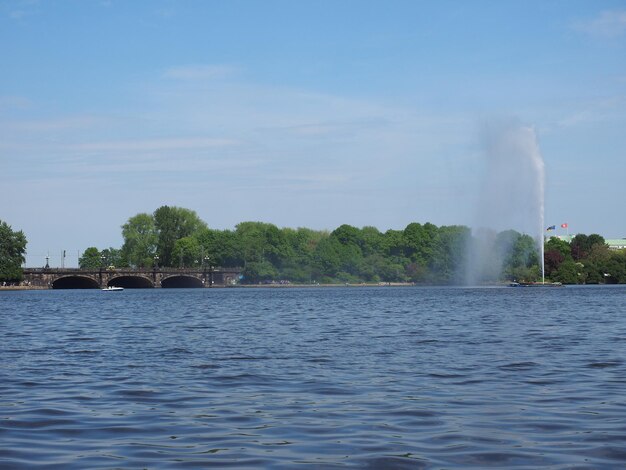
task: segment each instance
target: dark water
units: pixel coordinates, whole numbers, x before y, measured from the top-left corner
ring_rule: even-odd
[[[128,290],[116,294],[93,291],[0,292],[0,468],[8,468],[334,468],[624,468],[626,462],[626,287],[568,287],[560,289],[508,288],[403,288]]]

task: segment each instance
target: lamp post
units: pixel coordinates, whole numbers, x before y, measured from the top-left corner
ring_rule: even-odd
[[[208,257],[210,256],[202,256],[201,262],[202,266],[202,270],[203,274],[202,275],[203,279],[203,283],[206,283],[207,279],[206,265],[210,258]]]
[[[101,259],[99,274],[100,287],[104,286],[103,285],[103,271],[105,259],[105,255],[101,255],[100,259]]]
[[[156,273],[157,273],[159,256],[157,255],[155,255],[153,259],[154,259],[153,268],[153,281],[155,284],[156,287],[157,278]]]

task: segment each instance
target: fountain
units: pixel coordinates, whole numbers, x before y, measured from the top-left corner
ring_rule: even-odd
[[[544,246],[544,164],[533,128],[523,125],[516,121],[503,122],[492,122],[486,125],[483,133],[482,148],[485,159],[484,176],[478,202],[471,246],[469,252],[466,280],[470,285],[486,281],[486,275],[493,272],[495,266],[501,266],[501,262],[489,247],[489,238],[494,236],[496,231],[512,229],[534,237],[538,246],[541,269],[542,283],[545,283]]]

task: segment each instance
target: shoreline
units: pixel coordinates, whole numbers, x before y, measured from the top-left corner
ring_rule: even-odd
[[[259,288],[270,289],[274,288],[278,289],[287,288],[328,288],[351,287],[411,287],[417,284],[409,282],[405,283],[398,282],[384,283],[380,283],[355,283],[333,284],[263,284],[229,285],[215,285],[210,288],[221,289],[225,288],[232,289],[242,289]],[[43,286],[0,286],[0,291],[13,291],[36,290],[64,290],[62,289],[55,289]],[[66,290],[82,290],[80,289],[63,289]],[[199,289],[210,289],[207,287],[203,287]],[[83,290],[99,290],[98,289],[85,289]],[[130,288],[128,289],[135,290]]]

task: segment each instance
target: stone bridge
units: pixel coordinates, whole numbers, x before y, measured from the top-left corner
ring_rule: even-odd
[[[54,289],[74,289],[105,288],[111,286],[117,286],[127,288],[196,288],[223,287],[237,284],[241,272],[241,268],[149,268],[143,269],[121,268],[110,269],[46,268],[23,268],[24,279],[23,284]]]

